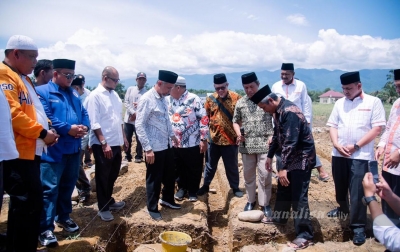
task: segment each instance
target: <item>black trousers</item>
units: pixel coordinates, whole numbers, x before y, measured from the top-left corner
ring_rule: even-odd
[[[290,183],[287,187],[280,185],[282,184],[278,181],[277,195],[274,212],[274,217],[278,222],[285,223],[287,222],[290,216],[290,209],[292,206],[294,225],[297,238],[303,238],[308,240],[312,240],[314,236],[310,218],[310,213],[308,199],[308,191],[311,175],[311,169],[306,170],[295,170],[287,172],[287,177]]]
[[[400,176],[394,175],[388,172],[384,171],[382,171],[382,175],[392,190],[396,195],[400,197]],[[400,216],[396,214],[386,201],[382,199],[382,203],[381,201],[383,213],[389,218],[393,220],[397,226],[399,224],[399,220]]]
[[[25,252],[36,251],[39,232],[39,227],[40,219],[43,207],[43,192],[40,177],[40,156],[35,156],[34,160],[15,159],[13,160],[4,161],[3,165],[4,171],[4,189],[10,196],[10,200],[7,225],[7,251],[18,251]]]
[[[336,200],[339,205],[341,211],[348,213],[350,212],[350,228],[355,229],[355,228],[364,229],[366,224],[367,212],[367,207],[363,205],[361,200],[364,195],[362,181],[365,175],[368,171],[368,161],[366,160],[351,159],[342,157],[336,157],[332,156],[332,173],[335,186]],[[350,194],[350,203],[349,200],[349,192]]]
[[[175,173],[174,166],[174,156],[172,147],[162,151],[154,152],[155,160],[153,164],[148,164],[146,161],[146,184],[147,206],[148,210],[152,212],[158,212],[158,203],[160,195],[161,188],[161,184],[163,184],[162,195],[162,200],[169,202],[174,202]]]
[[[174,159],[177,173],[178,177],[178,187],[183,189],[187,189],[189,193],[189,196],[196,196],[196,194],[199,189],[200,184],[203,165],[204,153],[200,153],[200,146],[193,146],[195,147],[183,148],[174,148]]]
[[[77,181],[76,186],[79,192],[81,191],[90,192],[91,188],[90,183],[85,173],[83,166],[83,162],[81,162],[79,172],[79,176]],[[83,160],[83,156],[85,155],[85,150],[82,150],[80,156],[80,160]]]
[[[114,184],[119,174],[122,159],[121,146],[112,146],[113,158],[109,159],[104,156],[103,150],[101,145],[94,144],[92,147],[94,157],[96,161],[95,168],[95,174],[96,188],[98,204],[99,211],[109,211],[109,205],[115,204],[115,200],[112,196]]]
[[[131,148],[133,134],[135,134],[136,144],[136,152],[135,159],[143,159],[143,149],[141,144],[136,133],[136,130],[134,124],[124,123],[124,129],[126,137],[128,141],[129,145],[128,149],[125,152],[127,160],[128,159],[132,159]]]

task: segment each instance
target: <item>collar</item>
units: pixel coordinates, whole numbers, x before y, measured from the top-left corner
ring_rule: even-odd
[[[105,90],[104,86],[100,83],[99,83],[97,88],[96,89],[98,88],[100,92],[105,93],[106,92],[110,94],[115,90],[108,91],[106,88]]]
[[[359,99],[363,100],[365,97],[365,93],[364,95],[363,89],[360,94],[357,96],[352,99],[354,100],[351,100],[345,97],[346,100],[353,101],[357,99]]]
[[[186,91],[179,97],[178,101],[183,101],[186,97],[188,94],[188,90],[184,90]]]
[[[281,100],[276,109],[277,114],[278,113],[283,109],[283,105],[286,100],[284,97],[281,97]]]
[[[160,95],[158,93],[153,86],[152,89],[149,90],[154,96],[156,99],[161,99],[164,98]]]
[[[296,80],[297,79],[293,78],[291,83],[287,85],[286,82],[285,84],[283,80],[281,80],[282,84],[282,86],[288,85],[286,86],[295,85],[296,85]]]
[[[8,67],[13,71],[19,75],[22,76],[27,76],[22,74],[21,74],[13,67],[8,64],[4,61],[1,62]]]

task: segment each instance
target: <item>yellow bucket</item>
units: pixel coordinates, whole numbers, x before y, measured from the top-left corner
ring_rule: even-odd
[[[186,252],[187,246],[189,244],[192,242],[192,238],[187,234],[182,232],[172,231],[163,231],[159,236],[160,239],[162,243],[162,248],[164,252]]]

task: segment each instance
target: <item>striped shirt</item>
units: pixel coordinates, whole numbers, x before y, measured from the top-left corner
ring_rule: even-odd
[[[338,129],[338,144],[344,146],[349,145],[353,145],[356,143],[374,127],[385,125],[385,113],[384,108],[380,99],[362,92],[360,96],[356,97],[352,101],[344,97],[336,101],[334,107],[328,120],[327,126],[328,126]],[[361,147],[359,151],[355,151],[350,157],[351,159],[374,160],[374,141],[372,141]],[[331,156],[343,157],[334,147]]]

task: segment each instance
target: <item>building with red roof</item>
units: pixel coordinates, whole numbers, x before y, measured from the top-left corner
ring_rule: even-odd
[[[329,90],[329,91],[319,96],[320,100],[320,103],[325,104],[329,104],[334,103],[339,99],[345,96],[343,95],[345,94],[331,90]]]

